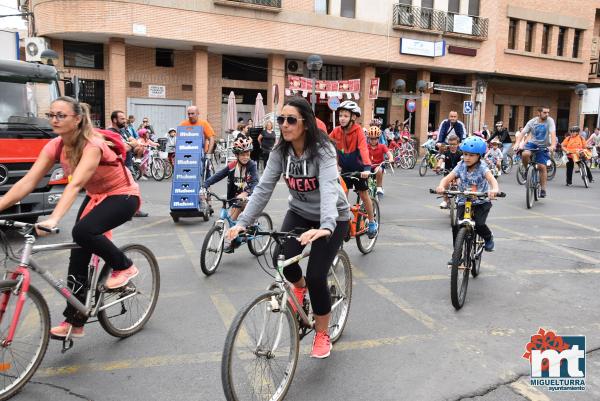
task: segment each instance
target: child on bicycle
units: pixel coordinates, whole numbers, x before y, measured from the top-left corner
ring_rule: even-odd
[[[450,133],[446,138],[447,144],[447,149],[442,153],[440,153],[437,165],[436,166],[436,171],[443,170],[444,176],[447,176],[458,164],[462,159],[462,153],[459,149],[459,140],[458,136],[454,133]],[[448,199],[445,195],[443,200],[439,206],[442,209],[446,209],[448,206]],[[455,184],[455,181],[452,181],[451,184]]]
[[[502,149],[501,151],[500,146],[501,142],[500,142],[499,138],[495,138],[489,143],[493,146],[486,152],[485,159],[489,167],[494,166],[498,176],[501,174],[501,164],[503,156]]]
[[[206,180],[203,184],[203,188],[207,189],[212,185],[227,177],[227,199],[236,199],[230,202],[231,209],[230,216],[232,220],[236,221],[243,210],[249,197],[259,180],[256,162],[250,159],[250,154],[253,148],[252,139],[244,137],[239,137],[233,142],[232,150],[237,160],[233,161]],[[230,243],[226,240],[224,247],[224,252],[229,253],[233,252],[233,248],[239,244],[234,243]]]
[[[329,269],[348,230],[350,215],[348,202],[338,181],[339,174],[337,168],[336,149],[325,134],[317,128],[314,114],[310,105],[305,99],[297,97],[286,101],[277,120],[281,130],[281,138],[271,154],[269,161],[259,183],[256,187],[245,210],[241,215],[236,225],[227,232],[228,239],[233,239],[255,221],[259,214],[266,206],[283,173],[290,194],[288,201],[289,208],[282,224],[281,231],[288,231],[298,228],[308,229],[295,241],[287,241],[283,249],[285,258],[290,258],[299,254],[306,245],[312,244],[305,277],[303,277],[301,267],[296,263],[284,268],[284,276],[292,284],[294,295],[302,306],[307,288],[309,293],[315,321],[315,335],[312,348],[311,357],[318,358],[325,358],[329,356],[332,348],[329,336],[329,329],[331,310],[331,296],[327,281]]]
[[[176,149],[176,132],[177,132],[175,128],[170,128],[168,132],[167,141],[167,146],[166,150],[168,155],[168,161],[172,164],[170,165],[174,166],[174,162]]]
[[[140,164],[141,178],[143,180],[147,180],[146,176],[145,176],[149,158],[149,146],[157,147],[159,144],[149,139],[149,131],[145,128],[141,128],[138,132],[139,137],[138,142],[139,147],[142,157],[142,163]]]
[[[377,195],[383,195],[384,193],[382,182],[383,182],[383,171],[385,167],[384,161],[387,157],[388,162],[394,158],[386,145],[379,143],[379,138],[381,134],[380,128],[371,125],[368,132],[369,144],[368,149],[372,168],[372,172],[376,172]]]
[[[458,191],[464,191],[487,192],[489,199],[477,199],[473,201],[472,213],[476,231],[485,241],[484,249],[489,252],[494,251],[494,244],[493,235],[486,223],[487,217],[492,206],[491,200],[495,199],[498,189],[498,183],[482,159],[486,152],[487,145],[480,137],[470,136],[460,144],[460,149],[463,153],[463,160],[445,177],[440,182],[436,190],[437,194],[443,194],[453,180],[458,179]],[[457,216],[463,216],[465,207],[465,196],[457,196]],[[459,226],[452,226],[453,242],[454,244],[458,232]]]
[[[561,145],[563,150],[567,153],[568,161],[566,165],[566,186],[572,186],[572,178],[574,165],[577,158],[579,158],[585,163],[591,157],[591,153],[587,148],[587,142],[580,134],[580,126],[574,126],[569,129],[570,135],[563,140]],[[593,183],[591,168],[587,167],[588,180]]]

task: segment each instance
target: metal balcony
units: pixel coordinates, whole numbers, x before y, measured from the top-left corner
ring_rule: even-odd
[[[488,35],[488,19],[474,16],[470,16],[458,14],[427,8],[418,7],[401,4],[394,4],[393,9],[393,23],[395,28],[400,29],[406,29],[425,30],[449,34],[453,34],[471,36],[479,40],[486,40]]]

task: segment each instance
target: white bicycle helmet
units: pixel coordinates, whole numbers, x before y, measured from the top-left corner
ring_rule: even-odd
[[[253,146],[252,139],[244,137],[238,137],[234,142],[232,147],[232,151],[235,155],[240,154],[244,152],[251,151],[253,150]]]
[[[338,110],[347,110],[356,115],[359,117],[361,116],[361,109],[356,102],[348,100],[347,100],[343,102],[342,102],[338,108]]]

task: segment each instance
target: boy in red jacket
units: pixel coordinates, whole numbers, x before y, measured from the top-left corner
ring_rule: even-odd
[[[358,180],[347,177],[343,178],[348,189],[355,188],[358,192],[360,198],[365,206],[369,221],[367,234],[370,239],[375,238],[377,234],[378,226],[374,218],[373,207],[371,200],[368,194],[368,180],[371,170],[371,164],[365,136],[361,127],[355,120],[361,115],[361,109],[355,102],[347,100],[341,103],[338,109],[339,125],[331,132],[330,137],[335,143],[338,156],[338,165],[342,173],[361,172]]]

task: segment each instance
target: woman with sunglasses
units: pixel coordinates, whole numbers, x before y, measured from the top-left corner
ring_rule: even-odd
[[[282,136],[270,155],[266,168],[244,211],[240,216],[236,225],[229,230],[227,236],[231,241],[256,219],[261,211],[265,208],[279,179],[283,174],[290,193],[289,206],[281,230],[288,231],[301,227],[307,229],[298,239],[297,243],[290,241],[285,244],[284,254],[286,258],[298,255],[307,244],[312,243],[312,246],[305,278],[298,264],[290,265],[284,269],[285,278],[294,285],[293,292],[301,305],[308,288],[315,319],[315,334],[311,356],[317,358],[325,358],[330,355],[331,347],[328,331],[331,308],[330,296],[327,281],[328,271],[348,229],[350,215],[348,202],[338,180],[337,160],[335,147],[324,132],[317,128],[316,119],[308,102],[302,98],[293,98],[285,104],[277,121],[280,126]]]
[[[104,284],[111,289],[122,287],[138,274],[138,269],[114,243],[103,234],[131,219],[140,206],[140,195],[139,188],[128,170],[100,133],[95,131],[91,122],[88,108],[70,97],[60,97],[51,103],[48,116],[54,132],[59,135],[45,145],[36,161],[26,175],[11,188],[0,200],[0,211],[8,208],[27,196],[46,175],[56,162],[60,162],[66,175],[69,179],[61,198],[49,218],[37,225],[54,229],[72,206],[81,190],[86,189],[86,195],[77,213],[76,222],[72,230],[73,239],[81,248],[71,250],[68,271],[68,283],[70,288],[87,287],[89,262],[92,254],[99,255],[113,271]],[[71,329],[71,337],[79,338],[84,336],[83,326],[88,319],[68,304],[63,314],[67,320],[50,330],[53,337],[65,338]],[[85,290],[73,293],[80,301],[85,302]],[[38,235],[43,236],[48,234],[37,229]]]

